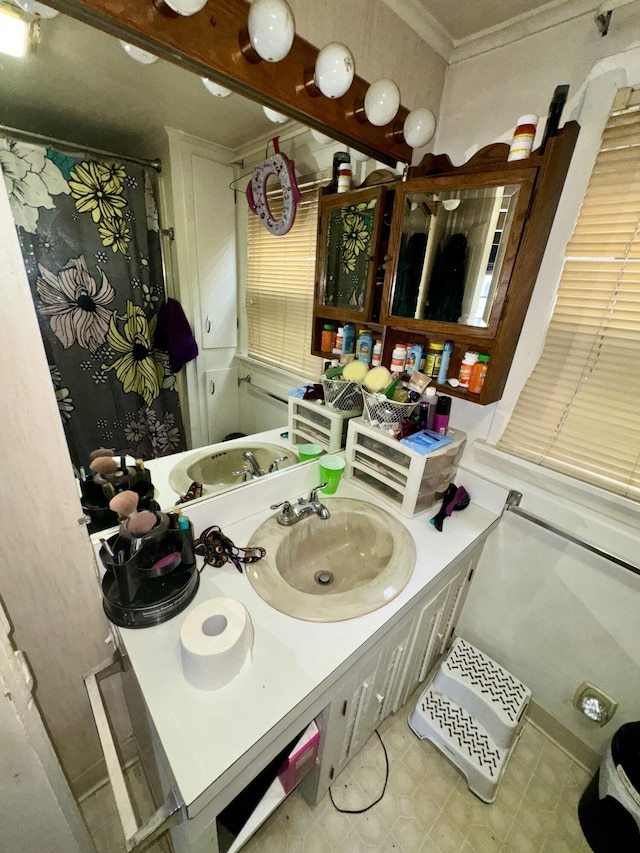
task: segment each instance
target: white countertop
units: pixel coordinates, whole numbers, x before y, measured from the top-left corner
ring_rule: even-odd
[[[205,565],[196,597],[185,611],[162,625],[136,630],[118,628],[182,797],[192,818],[220,791],[215,782],[263,738],[269,743],[268,733],[326,680],[329,687],[337,677],[336,671],[395,614],[409,603],[449,564],[480,537],[501,514],[507,491],[460,469],[456,482],[466,487],[473,499],[469,507],[447,519],[441,533],[428,522],[438,507],[410,519],[401,519],[414,538],[418,556],[414,574],[402,593],[379,610],[345,622],[315,623],[294,619],[272,608],[257,595],[246,577],[229,564],[220,569]],[[252,658],[229,684],[216,691],[202,691],[187,684],[182,671],[179,631],[186,614],[201,602],[220,595],[242,601],[250,614],[255,634]],[[246,545],[255,529],[273,513],[269,504],[307,494],[318,482],[317,463],[308,463],[288,469],[235,490],[185,507],[185,513],[192,521],[197,536],[206,527],[217,523],[239,548]],[[342,479],[336,497],[356,497],[389,508],[369,492]],[[330,509],[331,497],[322,498]]]

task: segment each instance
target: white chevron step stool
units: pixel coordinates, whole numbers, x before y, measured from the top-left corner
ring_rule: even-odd
[[[462,638],[456,638],[432,682],[435,689],[462,707],[479,720],[498,746],[506,748],[512,743],[531,698],[531,690],[493,660]]]
[[[409,726],[419,738],[429,740],[442,750],[466,778],[470,790],[482,800],[489,803],[495,800],[499,783],[520,731],[524,714],[531,697],[531,691],[494,661],[469,643],[458,637],[422,695],[409,718]]]

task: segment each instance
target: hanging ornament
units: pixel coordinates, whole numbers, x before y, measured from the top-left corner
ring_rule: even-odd
[[[280,152],[278,137],[272,139],[275,154],[261,162],[254,168],[251,180],[247,186],[246,193],[248,204],[251,211],[259,217],[264,227],[276,236],[282,236],[288,232],[294,224],[298,202],[301,196],[297,183],[293,161]],[[279,181],[282,191],[283,210],[279,219],[275,218],[270,208],[267,196],[267,183],[272,176]]]

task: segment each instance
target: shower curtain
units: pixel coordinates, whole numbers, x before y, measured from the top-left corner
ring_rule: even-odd
[[[55,149],[0,137],[0,163],[7,188],[36,312],[72,460],[77,467],[89,465],[89,452],[101,446],[145,460],[186,449],[174,374],[169,367],[168,355],[154,346],[159,308],[165,299],[157,209],[150,170],[128,162],[67,155]],[[16,358],[28,357],[28,340]]]

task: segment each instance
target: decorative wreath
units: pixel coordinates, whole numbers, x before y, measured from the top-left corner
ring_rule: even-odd
[[[294,224],[298,202],[301,196],[297,183],[293,161],[280,152],[278,138],[272,140],[275,154],[261,162],[254,168],[251,180],[247,186],[246,194],[249,207],[253,213],[259,217],[264,227],[276,236],[282,236],[288,232]],[[269,206],[267,195],[267,185],[269,178],[275,176],[279,181],[282,189],[283,201],[283,211],[280,219],[275,219]]]

